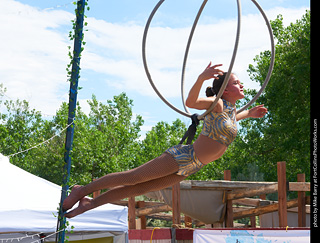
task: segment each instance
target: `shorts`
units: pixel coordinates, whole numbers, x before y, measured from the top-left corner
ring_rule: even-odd
[[[177,173],[176,172],[177,175],[186,176],[186,177],[191,175],[199,171],[204,166],[196,156],[194,150],[193,145],[184,145],[180,144],[170,148],[165,151],[166,152],[172,155],[178,164],[179,165],[179,169]]]

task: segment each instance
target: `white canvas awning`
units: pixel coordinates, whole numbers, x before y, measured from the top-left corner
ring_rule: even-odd
[[[55,232],[57,223],[57,213],[61,195],[61,187],[57,185],[25,171],[11,164],[8,158],[0,154],[0,193],[1,197],[0,204],[0,233],[7,232],[27,232],[48,233]],[[128,213],[127,207],[110,204],[107,204],[85,213],[69,220],[70,226],[74,226],[73,232],[82,232],[86,231],[91,232],[95,231],[110,232],[115,232],[115,234],[128,231],[127,217]]]

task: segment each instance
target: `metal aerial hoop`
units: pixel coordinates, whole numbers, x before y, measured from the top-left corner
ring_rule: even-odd
[[[259,97],[264,90],[270,80],[274,65],[275,59],[275,46],[273,34],[271,25],[266,15],[261,7],[257,2],[256,0],[251,0],[255,5],[258,9],[263,17],[267,26],[270,38],[271,50],[271,56],[270,63],[267,75],[263,84],[258,92],[253,98],[250,102],[249,102],[243,107],[236,112],[239,113],[243,111],[253,104]]]
[[[171,108],[177,112],[185,116],[190,117],[192,116],[185,104],[184,88],[185,70],[189,51],[193,35],[199,19],[204,8],[208,0],[204,0],[198,12],[192,27],[188,40],[184,57],[182,69],[181,82],[181,92],[182,100],[185,111],[180,110],[173,105],[166,99],[162,95],[158,90],[153,81],[150,73],[148,68],[146,56],[146,43],[148,31],[152,20],[155,14],[161,5],[165,0],[160,0],[154,8],[149,17],[146,24],[144,31],[142,45],[142,54],[143,62],[146,74],[150,83],[154,90],[161,99],[165,103]],[[238,14],[237,25],[237,32],[234,47],[233,53],[228,70],[227,74],[218,94],[217,93],[217,97],[208,110],[206,110],[203,114],[198,116],[199,120],[203,119],[206,115],[212,111],[219,99],[223,94],[228,82],[229,78],[230,77],[237,53],[240,35],[241,19],[241,7],[240,0],[237,0],[237,10]],[[267,85],[270,79],[272,72],[274,64],[275,54],[275,48],[272,30],[270,23],[264,12],[260,6],[255,0],[251,0],[256,6],[260,12],[264,19],[268,28],[271,44],[271,59],[269,68],[268,73],[264,82],[260,89],[253,99],[249,102],[237,112],[239,113],[248,108],[261,94]]]

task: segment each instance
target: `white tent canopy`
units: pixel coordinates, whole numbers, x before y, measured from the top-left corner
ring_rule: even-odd
[[[0,204],[0,233],[7,232],[26,232],[51,233],[56,231],[57,219],[57,215],[61,194],[61,187],[25,171],[10,163],[8,158],[0,154],[0,193],[1,197]],[[74,226],[73,232],[92,231],[114,232],[117,234],[128,232],[127,219],[128,211],[127,207],[120,206],[109,204],[105,205],[90,211],[69,220],[70,226]]]

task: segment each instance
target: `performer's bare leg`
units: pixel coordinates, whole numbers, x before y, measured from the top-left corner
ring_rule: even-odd
[[[122,172],[112,173],[104,176],[84,186],[77,185],[73,187],[71,192],[69,196],[65,199],[63,203],[63,207],[64,211],[65,211],[71,208],[80,200],[84,197],[96,191],[104,189],[108,189],[120,186],[129,186],[138,184],[159,178],[174,174],[179,170],[178,164],[170,154],[165,153],[160,156],[134,169]]]
[[[149,181],[134,185],[126,186],[119,186],[108,191],[104,193],[93,199],[86,198],[82,198],[79,203],[79,206],[70,212],[65,215],[67,218],[71,218],[83,213],[87,211],[100,206],[107,203],[111,203],[115,201],[120,200],[124,198],[136,196],[144,194],[151,191],[155,191],[163,189],[180,182],[186,178],[185,176],[181,176],[176,174],[172,174],[167,176]]]

